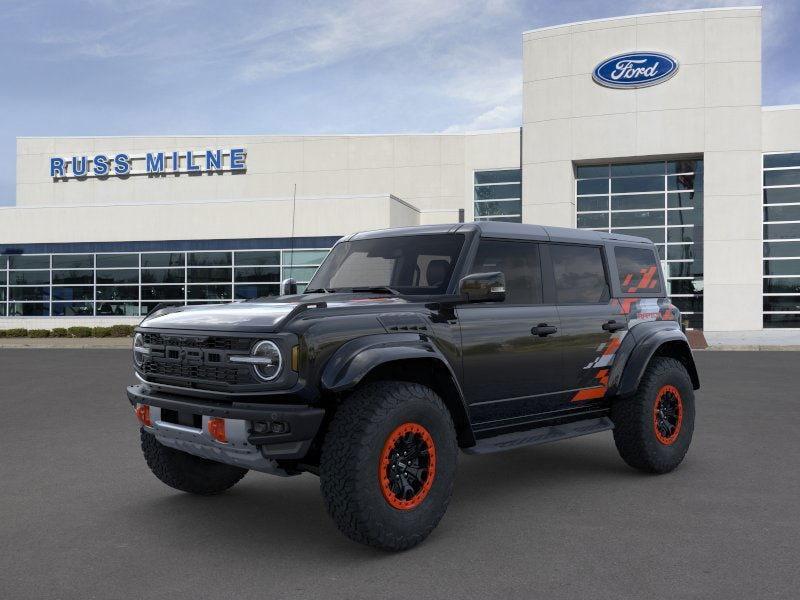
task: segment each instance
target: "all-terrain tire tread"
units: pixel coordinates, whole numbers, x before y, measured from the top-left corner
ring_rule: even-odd
[[[689,397],[683,399],[685,408],[692,413],[686,420],[687,433],[690,437],[693,427],[694,409],[691,380],[684,365],[673,357],[656,356],[650,362],[643,375],[636,392],[628,398],[621,398],[612,405],[612,419],[615,425],[613,432],[614,441],[620,455],[627,464],[636,469],[652,473],[665,473],[671,471],[679,465],[688,449],[688,442],[677,454],[664,452],[664,448],[658,447],[652,427],[652,404],[656,388],[657,382],[668,374],[673,380],[679,380],[685,390],[689,390]]]
[[[447,501],[438,507],[435,517],[420,531],[406,535],[398,535],[386,529],[369,506],[362,505],[364,496],[358,492],[353,474],[364,461],[366,454],[370,452],[369,440],[375,439],[379,427],[399,405],[415,399],[425,402],[449,424],[450,434],[444,442],[451,445],[451,451],[457,454],[457,441],[450,414],[442,401],[434,391],[421,384],[398,381],[377,381],[360,387],[340,404],[330,424],[324,443],[320,465],[320,484],[327,511],[339,529],[348,537],[357,542],[389,550],[404,550],[421,542],[436,526],[446,511]],[[448,500],[452,491],[453,477],[446,477],[437,471],[437,479],[447,484],[446,496]],[[437,452],[444,450],[441,439],[437,445]]]

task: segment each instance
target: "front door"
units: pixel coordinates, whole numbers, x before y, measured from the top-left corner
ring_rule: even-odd
[[[552,262],[558,311],[561,322],[563,357],[562,382],[563,389],[569,393],[565,395],[563,408],[579,408],[587,403],[600,401],[604,398],[607,387],[609,369],[624,331],[626,320],[610,300],[610,289],[601,246],[569,244],[550,244],[548,248]]]
[[[559,346],[560,324],[556,306],[543,304],[542,277],[539,245],[535,242],[482,239],[470,272],[475,273],[501,271],[506,277],[506,299],[503,303],[492,302],[467,304],[458,307],[457,312],[462,338],[464,391],[469,406],[471,419],[478,431],[516,425],[536,413],[546,411],[560,390],[561,351]]]

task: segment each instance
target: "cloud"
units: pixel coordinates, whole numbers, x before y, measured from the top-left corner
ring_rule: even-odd
[[[304,26],[272,33],[259,39],[249,38],[247,42],[251,49],[243,67],[239,69],[239,76],[246,82],[309,70],[333,64],[355,56],[408,44],[430,32],[446,27],[464,11],[468,13],[478,3],[472,2],[408,0],[401,3],[383,3],[368,1],[359,1],[347,6],[307,12],[297,17]]]
[[[512,103],[496,106],[480,114],[469,122],[460,124],[452,125],[443,130],[444,133],[452,133],[506,128],[518,126],[521,122],[521,109],[520,102],[512,102]]]

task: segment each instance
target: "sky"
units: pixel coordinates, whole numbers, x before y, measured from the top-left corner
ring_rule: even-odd
[[[0,206],[15,203],[16,136],[185,135],[446,132],[521,126],[523,30],[587,19],[691,8],[754,5],[758,1],[716,0],[429,0],[324,2],[143,0],[123,2],[116,0],[0,0]],[[800,104],[800,74],[795,57],[800,56],[800,3],[796,0],[764,0],[763,104]]]

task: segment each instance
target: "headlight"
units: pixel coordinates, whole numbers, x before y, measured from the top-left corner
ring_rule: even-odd
[[[133,359],[136,366],[141,368],[145,355],[150,353],[150,348],[145,347],[143,335],[140,333],[136,333],[134,337],[133,346]]]
[[[257,377],[264,381],[272,381],[280,374],[282,366],[282,359],[280,351],[274,343],[267,340],[259,342],[253,346],[250,356],[231,356],[230,361],[236,363],[246,363],[251,365]]]

